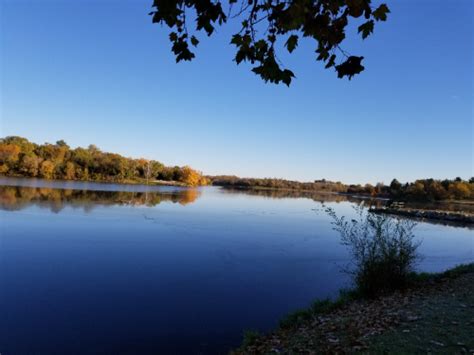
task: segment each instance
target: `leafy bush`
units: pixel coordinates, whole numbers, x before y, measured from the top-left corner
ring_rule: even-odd
[[[417,252],[420,242],[416,242],[413,230],[416,224],[406,219],[395,219],[386,215],[377,215],[370,212],[361,204],[355,208],[358,218],[349,221],[342,217],[338,217],[333,209],[327,207],[326,211],[333,220],[334,229],[340,233],[342,244],[348,247],[351,253],[353,266],[345,270],[353,275],[355,285],[360,293],[367,297],[372,297],[398,289],[406,288],[416,263],[420,257]]]

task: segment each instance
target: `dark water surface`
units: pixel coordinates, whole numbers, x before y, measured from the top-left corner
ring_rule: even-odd
[[[348,279],[339,269],[348,262],[347,252],[339,243],[339,235],[331,229],[330,221],[322,209],[322,199],[340,215],[352,216],[351,202],[340,196],[260,192],[232,192],[213,187],[195,190],[171,187],[152,187],[0,178],[0,354],[147,353],[223,353],[238,345],[245,329],[268,330],[276,326],[280,318],[290,311],[307,306],[314,298],[335,296],[340,288],[349,286]],[[425,271],[440,271],[457,264],[473,260],[473,233],[470,229],[420,223],[414,231],[423,241],[420,252],[425,256],[418,269]]]

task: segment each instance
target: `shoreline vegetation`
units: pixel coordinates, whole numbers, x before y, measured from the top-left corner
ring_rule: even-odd
[[[278,328],[265,335],[250,331],[245,334],[241,347],[231,352],[233,354],[250,354],[273,353],[287,354],[298,353],[387,353],[396,350],[404,353],[428,353],[432,352],[455,353],[474,353],[474,318],[474,263],[458,266],[441,273],[413,273],[410,277],[410,284],[406,289],[372,299],[363,297],[356,290],[342,291],[336,300],[316,300],[311,307],[294,312],[282,319]]]
[[[62,139],[53,144],[47,143],[40,145],[29,141],[25,138],[14,136],[0,138],[0,175],[12,177],[24,177],[62,180],[138,184],[184,186],[201,186],[209,184],[209,180],[200,172],[188,166],[166,166],[161,162],[153,160],[127,158],[115,153],[104,152],[94,145],[90,145],[86,148],[79,147],[72,149]]]
[[[433,179],[419,179],[414,182],[402,184],[397,179],[393,179],[389,186],[381,182],[375,185],[367,184],[363,185],[345,184],[339,181],[335,182],[324,179],[318,180],[311,182],[303,182],[280,179],[266,178],[242,178],[235,176],[221,175],[223,176],[207,176],[213,185],[237,189],[264,189],[295,190],[305,192],[322,192],[342,194],[364,198],[379,198],[396,201],[417,202],[464,201],[469,201],[474,202],[474,176],[467,181],[460,178],[439,180]]]

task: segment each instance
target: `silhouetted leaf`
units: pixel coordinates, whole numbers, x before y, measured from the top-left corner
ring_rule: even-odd
[[[199,42],[199,40],[194,36],[191,37],[191,42],[193,46],[197,46]]]
[[[361,33],[362,33],[362,38],[364,39],[368,37],[373,31],[374,27],[374,21],[372,20],[370,20],[366,22],[358,27],[358,32]]]
[[[334,53],[329,59],[325,67],[326,69],[331,67],[335,65],[335,62],[336,56]]]
[[[282,78],[281,80],[288,86],[290,85],[291,81],[294,76],[294,73],[291,71],[287,69],[285,69],[282,74]]]
[[[348,76],[349,80],[356,74],[358,74],[364,70],[364,68],[361,64],[361,60],[362,61],[364,57],[350,56],[346,61],[340,64],[335,67],[339,78],[343,78],[344,76]]]
[[[377,21],[386,21],[387,19],[387,14],[391,12],[390,11],[386,4],[382,4],[372,13],[374,17]]]
[[[291,53],[292,53],[294,49],[295,49],[298,44],[298,36],[296,35],[291,35],[288,39],[286,43],[287,50]]]
[[[363,13],[366,1],[362,0],[346,0],[346,3],[348,7],[349,14],[355,18],[360,17]]]

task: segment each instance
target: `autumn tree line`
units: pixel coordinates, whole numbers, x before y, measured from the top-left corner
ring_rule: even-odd
[[[153,183],[161,181],[191,186],[207,185],[209,180],[199,172],[188,166],[180,167],[176,166],[172,167],[166,166],[160,162],[153,160],[127,158],[115,153],[103,152],[94,145],[90,145],[86,148],[79,147],[72,149],[61,139],[54,144],[46,143],[41,145],[29,141],[25,138],[14,136],[0,138],[0,174],[7,176],[38,177],[46,179],[116,182],[148,182]]]
[[[410,183],[400,183],[397,179],[393,179],[389,186],[383,183],[359,185],[347,185],[340,182],[334,182],[323,179],[312,182],[302,182],[279,179],[271,179],[241,178],[234,176],[215,176],[210,178],[212,184],[229,188],[262,189],[278,189],[293,190],[311,192],[327,192],[388,198],[399,201],[431,201],[454,200],[474,200],[474,177],[467,181],[460,178],[440,180],[431,179],[420,179]]]
[[[415,182],[402,184],[396,179],[392,180],[391,184],[385,188],[388,192],[389,196],[395,199],[400,200],[431,201],[454,200],[463,200],[474,199],[474,178],[470,178],[468,182],[458,177],[454,179],[435,180],[431,178],[429,179],[420,179],[415,181]]]

